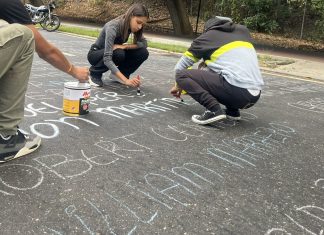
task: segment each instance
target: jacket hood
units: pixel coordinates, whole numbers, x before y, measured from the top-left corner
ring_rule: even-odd
[[[205,23],[204,28],[204,32],[206,32],[210,30],[218,30],[226,32],[232,32],[234,29],[234,25],[232,19],[227,17],[216,16],[216,17],[210,19]]]

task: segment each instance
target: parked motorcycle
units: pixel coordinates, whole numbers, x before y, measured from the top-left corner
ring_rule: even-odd
[[[55,8],[56,7],[55,2],[51,2],[47,5],[43,5],[38,7],[36,7],[30,4],[25,4],[26,9],[30,16],[34,24],[40,24],[42,28],[46,30],[51,32],[57,30],[60,26],[60,21],[59,17],[55,14],[52,13]]]

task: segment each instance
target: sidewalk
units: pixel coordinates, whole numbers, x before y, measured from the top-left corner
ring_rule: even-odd
[[[315,60],[309,56],[302,57],[287,53],[281,53],[285,56],[279,55],[280,53],[268,50],[261,49],[257,49],[258,55],[262,57],[269,57],[269,60],[274,61],[284,62],[289,60],[294,62],[286,65],[277,65],[277,67],[273,68],[262,66],[261,67],[262,72],[269,74],[271,74],[289,77],[300,79],[312,80],[320,82],[324,82],[324,58],[319,60],[318,56]],[[188,47],[190,46],[192,40],[187,38],[181,38],[173,36],[160,35],[149,33],[144,33],[147,40],[151,42],[156,42],[166,44],[171,44]],[[85,24],[65,22],[62,22],[62,25],[85,28],[88,29],[96,29],[100,31],[101,27]]]

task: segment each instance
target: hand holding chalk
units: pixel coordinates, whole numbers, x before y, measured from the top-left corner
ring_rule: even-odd
[[[140,86],[140,82],[138,86],[137,89],[137,96],[140,96],[141,95]],[[137,79],[140,81],[140,77],[141,76],[137,75]]]
[[[181,98],[182,89],[178,88],[177,86],[173,86],[170,91],[171,94],[175,97],[180,99],[182,103],[183,102],[185,101]]]

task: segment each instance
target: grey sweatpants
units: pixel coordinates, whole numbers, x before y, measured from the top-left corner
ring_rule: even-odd
[[[207,109],[214,112],[220,109],[219,103],[225,105],[227,109],[233,110],[244,109],[248,108],[254,105],[259,99],[260,95],[254,96],[249,93],[247,89],[237,87],[230,84],[220,75],[214,72],[204,70],[190,69],[183,69],[185,70],[178,71],[176,75],[176,81],[179,87],[184,90],[194,99],[202,105]]]
[[[6,21],[0,20],[0,100],[0,134],[5,135],[11,135],[16,133],[18,124],[20,123],[23,118],[24,112],[24,108],[25,94],[26,92],[32,64],[35,46],[33,32],[25,26],[18,24],[8,24]]]

